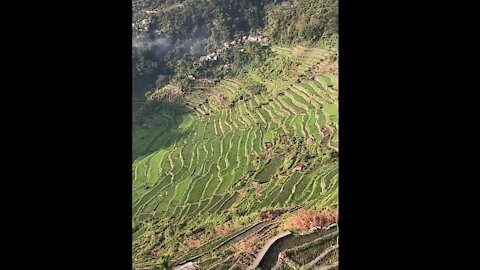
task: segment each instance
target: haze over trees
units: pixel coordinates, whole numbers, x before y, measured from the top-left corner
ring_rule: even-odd
[[[303,44],[313,46],[332,40],[338,31],[338,4],[336,0],[317,0],[289,1],[261,0],[256,1],[244,0],[228,0],[190,1],[143,1],[145,8],[133,14],[133,33],[132,74],[134,83],[133,90],[143,92],[150,90],[155,87],[155,82],[159,74],[172,77],[179,73],[189,73],[190,69],[185,67],[200,55],[213,51],[223,42],[228,42],[242,36],[261,31],[267,34],[272,43],[286,45]],[[230,61],[241,61],[240,57],[229,56]],[[254,51],[248,55],[257,55]]]

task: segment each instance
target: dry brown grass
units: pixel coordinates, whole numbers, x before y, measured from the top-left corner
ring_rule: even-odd
[[[241,253],[253,251],[253,246],[254,248],[256,244],[258,244],[260,239],[259,238],[257,235],[253,235],[239,242],[234,244],[233,247],[236,252],[241,252]]]
[[[187,239],[186,243],[189,248],[195,248],[200,246],[206,242],[207,240],[206,236],[201,238],[195,239]]]
[[[213,231],[216,236],[220,236],[228,233],[232,231],[232,228],[230,227],[223,226],[225,227],[215,227],[213,230]]]
[[[311,70],[311,74],[317,76],[325,74],[331,74],[338,75],[338,61],[335,60],[331,58],[326,58],[321,64],[313,66]]]
[[[294,229],[303,230],[307,230],[311,229],[315,227],[325,227],[333,223],[338,222],[338,210],[336,209],[332,211],[325,209],[321,211],[315,211],[302,209],[298,211],[287,220],[285,224],[285,229],[291,230]]]
[[[188,248],[195,248],[202,245],[213,238],[219,237],[232,231],[232,228],[225,226],[221,226],[223,227],[216,227],[211,230],[210,229],[210,233],[204,232],[200,234],[190,238],[186,239],[186,244]]]

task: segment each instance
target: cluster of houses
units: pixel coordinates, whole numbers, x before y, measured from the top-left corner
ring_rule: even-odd
[[[218,55],[217,52],[213,52],[213,53],[208,54],[200,57],[198,60],[198,61],[200,64],[206,61],[216,61],[218,59]]]
[[[210,61],[217,61],[219,55],[222,51],[235,46],[241,45],[245,43],[252,42],[259,42],[261,43],[268,42],[268,38],[266,35],[262,34],[257,34],[259,35],[250,35],[241,37],[234,40],[230,42],[225,42],[220,46],[222,47],[213,52],[206,55],[200,56],[198,60],[194,61],[193,65],[196,66],[202,66],[205,62]]]
[[[212,86],[221,81],[220,80],[220,79],[203,78],[198,78],[196,77],[192,74],[191,74],[187,76],[188,79],[194,81],[197,85]]]
[[[147,17],[136,23],[134,22],[132,22],[132,28],[135,30],[142,32],[147,32],[149,29],[150,24],[152,20],[152,18],[151,17]]]

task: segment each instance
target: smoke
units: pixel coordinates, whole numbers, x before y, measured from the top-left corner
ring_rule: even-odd
[[[132,47],[136,48],[142,52],[148,50],[153,50],[156,55],[162,54],[168,50],[170,48],[171,44],[171,39],[167,37],[163,37],[154,39],[149,38],[143,35],[138,35],[132,39]]]
[[[211,34],[206,25],[199,26],[201,27],[196,27],[190,36],[181,37],[176,43],[171,37],[166,36],[155,38],[148,35],[142,34],[132,37],[132,46],[138,53],[151,55],[158,60],[164,59],[167,54],[174,52],[175,57],[181,56],[187,53],[198,56],[211,52],[215,48],[214,43],[207,47],[207,42]],[[216,43],[220,43],[218,39]]]

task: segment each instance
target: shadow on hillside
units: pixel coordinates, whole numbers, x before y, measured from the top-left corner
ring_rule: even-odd
[[[173,102],[166,100],[161,100],[143,104],[132,116],[132,162],[139,157],[150,154],[161,149],[165,149],[185,138],[191,131],[180,129],[179,126],[187,114],[193,111],[186,107],[185,104],[178,102]]]
[[[338,227],[334,226],[328,229],[318,230],[312,233],[303,235],[299,235],[291,234],[284,237],[278,240],[272,244],[264,256],[261,260],[258,266],[259,269],[272,269],[275,265],[277,263],[280,252],[312,242],[317,239],[330,235],[334,234]]]

